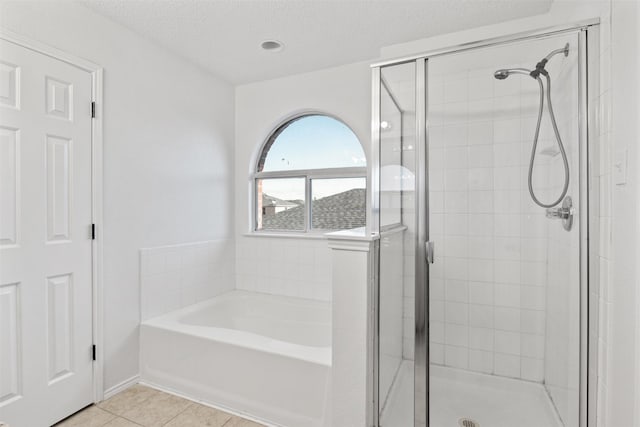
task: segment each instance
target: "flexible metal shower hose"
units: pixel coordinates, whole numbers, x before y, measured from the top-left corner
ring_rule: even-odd
[[[555,136],[562,158],[564,166],[564,184],[562,192],[556,200],[548,204],[541,202],[537,197],[533,188],[532,179],[536,153],[544,104],[545,92],[543,83],[539,76],[536,76],[540,90],[540,97],[538,117],[532,148],[529,166],[528,177],[528,186],[529,192],[534,202],[541,207],[546,208],[551,208],[562,202],[567,193],[569,185],[569,166],[564,146],[558,129],[553,110],[551,96],[551,81],[549,76],[545,75],[547,81],[546,94],[549,113]]]

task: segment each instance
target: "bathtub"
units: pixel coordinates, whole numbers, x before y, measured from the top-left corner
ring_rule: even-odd
[[[331,303],[240,291],[232,291],[203,302],[144,321],[140,330],[140,365],[142,382],[239,414],[273,425],[291,427],[320,427],[324,425],[327,410],[331,361]]]

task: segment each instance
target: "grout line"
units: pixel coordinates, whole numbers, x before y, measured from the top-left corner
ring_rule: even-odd
[[[151,383],[141,382],[140,385],[160,392],[166,394],[177,397],[190,402],[230,414],[234,418],[240,419],[245,421],[252,422],[264,427],[271,426],[272,424],[263,424],[265,421],[253,418],[253,420],[249,414],[239,413],[231,409],[214,405],[201,400],[196,399],[180,393],[180,392]],[[273,427],[277,426],[273,424]]]
[[[113,415],[113,417],[111,418],[103,424],[102,425],[103,427],[105,426],[114,420],[118,418],[118,416],[108,411],[104,410],[96,405],[94,403],[93,407],[94,405],[96,408],[105,412],[108,414]],[[92,406],[90,406],[80,411],[83,412],[91,408]],[[0,427],[2,427],[1,424]]]
[[[145,426],[135,421],[128,418],[124,414],[119,414],[110,410],[100,407],[96,404],[95,406],[104,411],[115,416],[117,418],[121,418],[126,420],[138,426],[145,427]],[[149,396],[145,399],[144,399],[137,404],[131,409],[139,407],[146,402],[154,396]],[[125,392],[129,387],[128,388],[117,393],[106,400],[108,400],[121,394]],[[185,411],[192,403],[182,411],[178,414],[176,416]],[[170,419],[167,423],[173,420],[174,417]],[[139,382],[135,384],[140,384]],[[143,386],[149,388],[151,387]],[[109,421],[110,423],[113,419]]]
[[[187,411],[190,407],[194,406],[194,402],[190,402],[183,410],[178,413],[173,417],[166,422],[161,425],[165,426],[166,425],[183,413]],[[186,399],[182,399],[187,401],[189,401]]]
[[[114,420],[119,419],[117,418],[123,419],[137,426],[144,427],[146,427],[138,423],[121,416],[118,416],[115,418],[108,422],[110,423]],[[105,425],[106,427],[106,424]]]
[[[98,406],[97,405],[95,406],[102,410],[110,414],[115,416],[116,417],[122,417],[122,416],[116,413],[106,409]]]
[[[140,425],[142,427],[146,427],[126,417],[121,415],[120,417],[119,415],[119,417],[124,419],[128,421],[137,425]]]

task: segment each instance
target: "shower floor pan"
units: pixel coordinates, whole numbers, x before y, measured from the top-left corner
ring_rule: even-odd
[[[551,401],[542,384],[436,366],[431,366],[430,404],[431,420],[431,427],[457,427],[461,419],[470,419],[476,422],[479,427],[559,427],[563,426]],[[381,418],[381,427],[413,427],[413,361],[404,361],[400,367]]]

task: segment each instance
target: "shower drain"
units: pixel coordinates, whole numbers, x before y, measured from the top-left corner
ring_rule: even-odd
[[[462,427],[480,427],[480,424],[474,420],[467,418],[460,418],[458,421],[459,426]]]

